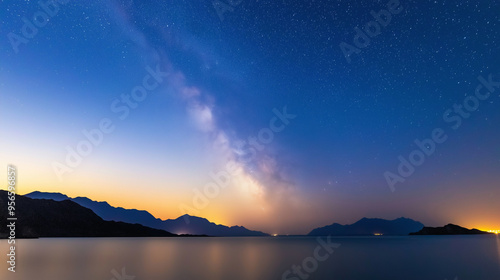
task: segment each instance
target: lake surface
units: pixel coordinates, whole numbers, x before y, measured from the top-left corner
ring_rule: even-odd
[[[0,279],[13,280],[113,280],[170,280],[216,280],[319,279],[323,280],[348,279],[428,279],[444,280],[487,279],[500,280],[500,239],[498,235],[486,236],[347,237],[335,237],[330,240],[329,252],[321,243],[327,244],[327,238],[323,237],[321,242],[311,237],[227,238],[129,238],[61,239],[17,240],[17,264],[15,273],[7,271],[8,264],[4,260],[0,271]],[[0,240],[2,259],[7,260],[7,240]],[[292,265],[301,265],[300,276],[292,271]]]

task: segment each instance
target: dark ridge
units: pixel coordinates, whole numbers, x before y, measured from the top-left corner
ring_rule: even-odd
[[[73,201],[68,200],[58,201],[46,199],[32,199],[24,196],[16,195],[15,204],[15,217],[17,218],[15,231],[17,238],[58,237],[168,237],[176,235],[166,231],[147,227],[139,224],[132,224],[121,222],[109,221],[105,221],[97,215],[91,210],[81,206]],[[0,190],[0,220],[6,221],[8,217],[7,208],[7,191]],[[0,228],[0,238],[7,238],[9,235],[8,228],[4,226]]]

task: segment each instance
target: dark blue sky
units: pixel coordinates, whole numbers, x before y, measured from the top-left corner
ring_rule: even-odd
[[[206,217],[217,222],[240,224],[268,231],[302,233],[316,225],[353,222],[363,216],[389,218],[408,216],[426,223],[439,225],[451,222],[488,229],[499,222],[499,210],[495,198],[499,198],[500,138],[500,87],[493,81],[500,81],[499,22],[500,3],[493,1],[294,1],[203,1],[59,1],[58,8],[47,11],[35,1],[2,1],[0,7],[0,71],[1,129],[11,137],[1,139],[2,163],[15,163],[25,172],[25,190],[55,191],[105,200],[125,207],[145,209],[164,219],[180,216],[179,205],[191,205],[189,213]],[[212,180],[209,174],[224,169],[226,162],[235,162],[242,171],[231,178],[231,187],[222,189],[201,208],[193,202],[196,192]],[[413,141],[430,138],[437,127],[448,137],[407,177],[399,174],[400,156],[407,160],[418,147]],[[115,127],[74,166],[67,162],[68,147],[76,150],[79,143],[86,140],[83,130],[97,128],[104,117]],[[144,99],[126,107],[129,113],[124,114],[122,94],[129,94],[149,73],[146,67],[166,73]],[[241,143],[269,128],[269,123],[285,106],[288,113],[295,116],[267,143],[259,142],[259,147]],[[479,76],[492,81],[492,91],[484,85],[480,92],[492,94],[480,101],[475,95]],[[356,45],[356,38],[368,23],[376,35]],[[394,11],[385,27],[375,22],[372,14],[386,14],[381,9]],[[386,179],[386,171],[405,180],[394,184],[393,193]],[[35,34],[24,26],[23,17],[32,23],[36,14],[39,26]],[[341,47],[342,42],[359,51],[346,58]],[[472,111],[457,112],[454,104],[464,105]],[[462,120],[461,126],[453,130],[458,118]],[[443,114],[452,109],[446,122]],[[136,193],[138,184],[143,192]]]

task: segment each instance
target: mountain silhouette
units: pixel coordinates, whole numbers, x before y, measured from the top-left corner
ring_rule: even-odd
[[[178,233],[195,234],[199,234],[202,232],[206,232],[205,234],[212,236],[269,236],[269,234],[258,231],[253,231],[241,226],[232,226],[230,227],[214,223],[204,218],[192,216],[186,214],[176,219],[171,219],[163,221],[165,230],[174,232]]]
[[[410,233],[410,235],[451,235],[472,234],[494,234],[492,233],[483,231],[476,229],[469,229],[456,225],[452,224],[448,224],[442,227],[425,227],[419,231],[417,232]]]
[[[98,216],[107,221],[117,221],[129,223],[135,223],[156,229],[159,229],[178,234],[206,235],[213,236],[269,236],[269,234],[258,231],[253,231],[241,226],[229,226],[215,224],[204,218],[192,216],[186,214],[175,219],[162,220],[155,217],[147,211],[132,209],[126,209],[119,207],[114,207],[105,202],[97,202],[85,197],[70,198],[65,195],[58,193],[48,193],[36,191],[25,195],[27,197],[41,199],[52,199],[56,201],[66,200],[70,200],[95,212]]]
[[[60,201],[68,199],[70,199],[69,197],[65,195],[60,193],[44,192],[42,192],[36,191],[24,196],[27,197],[34,199],[51,199],[56,201]]]
[[[166,231],[147,227],[139,224],[131,224],[122,222],[106,221],[97,215],[91,210],[69,200],[56,201],[49,199],[32,199],[24,196],[16,195],[15,206],[15,216],[17,219],[15,226],[16,237],[21,238],[54,237],[171,237],[176,235]],[[7,205],[7,191],[0,190],[0,205]],[[0,238],[4,238],[8,237],[8,228],[4,226],[0,228]],[[7,221],[7,211],[0,211],[0,220]]]
[[[406,218],[402,217],[394,220],[389,220],[374,218],[363,218],[355,223],[348,225],[343,225],[336,223],[326,226],[314,229],[307,235],[312,236],[326,236],[330,235],[337,236],[364,235],[373,235],[377,234],[386,235],[407,235],[413,232],[418,231],[424,227],[422,223]]]

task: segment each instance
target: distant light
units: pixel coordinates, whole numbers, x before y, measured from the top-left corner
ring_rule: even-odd
[[[488,230],[488,232],[498,234],[500,234],[500,230]]]
[[[274,234],[271,236],[276,237],[278,236],[278,234]]]
[[[374,233],[375,236],[381,236],[384,234],[382,233]]]

